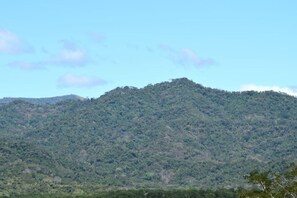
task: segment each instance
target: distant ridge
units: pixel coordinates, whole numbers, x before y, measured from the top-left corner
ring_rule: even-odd
[[[32,98],[14,97],[5,97],[2,99],[0,99],[0,105],[10,103],[19,100],[27,102],[32,104],[43,105],[50,104],[54,104],[65,101],[70,100],[78,100],[82,101],[86,99],[80,96],[71,94],[72,95],[58,96],[54,97],[36,98]]]

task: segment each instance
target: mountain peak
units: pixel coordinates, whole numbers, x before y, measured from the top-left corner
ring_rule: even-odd
[[[201,88],[203,88],[205,87],[199,84],[194,82],[194,81],[184,77],[182,78],[172,79],[170,83],[173,84],[180,85],[189,86],[194,87],[192,86],[197,86]]]
[[[171,79],[171,82],[186,83],[194,83],[195,84],[193,81],[188,79],[189,78],[183,77],[181,78]]]

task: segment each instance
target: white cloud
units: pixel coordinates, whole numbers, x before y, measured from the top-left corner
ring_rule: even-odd
[[[93,87],[106,84],[107,82],[97,77],[84,76],[80,75],[67,74],[59,78],[58,85],[61,87]]]
[[[176,64],[180,65],[184,67],[191,65],[195,66],[196,68],[200,68],[206,66],[214,64],[214,60],[212,59],[207,59],[199,57],[192,49],[188,48],[183,48],[178,50],[171,47],[167,45],[160,45],[159,48],[167,53],[167,57]]]
[[[84,49],[77,47],[75,43],[73,42],[64,40],[63,42],[63,46],[62,50],[52,57],[51,61],[50,62],[57,65],[67,66],[74,67],[82,66],[86,65],[89,61],[86,51]]]
[[[89,63],[90,61],[88,57],[88,55],[84,49],[77,47],[77,46],[74,42],[66,40],[61,41],[63,45],[61,50],[57,53],[53,55],[47,60],[43,60],[35,62],[19,61],[15,61],[7,64],[7,66],[28,70],[44,69],[45,68],[49,65],[54,65],[72,67],[80,67],[85,65]],[[44,48],[43,50],[44,53],[50,53],[45,50]]]
[[[13,67],[15,67],[25,70],[31,70],[42,69],[43,67],[42,68],[42,63],[34,63],[23,61],[16,61],[12,62],[6,65]]]
[[[33,51],[33,47],[29,45],[23,41],[13,33],[3,29],[0,29],[0,53],[14,54],[29,53]]]
[[[53,63],[60,65],[69,66],[81,66],[85,65],[88,61],[87,62],[87,57],[85,52],[81,50],[61,50],[53,59]]]
[[[284,93],[289,95],[297,97],[297,90],[287,87],[271,86],[266,86],[250,84],[246,84],[248,85],[243,85],[240,87],[240,91],[256,91],[258,92],[271,91]]]

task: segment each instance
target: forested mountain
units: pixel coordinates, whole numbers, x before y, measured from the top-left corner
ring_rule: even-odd
[[[205,87],[183,78],[144,87],[140,89],[129,87],[117,88],[96,99],[84,100],[70,100],[54,104],[41,105],[28,103],[24,101],[16,101],[0,106],[0,192],[8,193],[14,190],[18,192],[55,192],[60,191],[80,193],[84,191],[91,191],[114,188],[175,188],[186,187],[205,188],[232,187],[245,186],[243,176],[256,168],[277,168],[297,160],[297,98],[280,93],[270,92],[229,92]]]
[[[2,104],[6,104],[11,102],[19,100],[28,102],[29,103],[40,105],[47,104],[56,104],[56,103],[68,100],[85,100],[85,98],[75,95],[67,95],[63,96],[60,96],[44,98],[25,98],[11,97],[7,97],[0,99],[0,105]]]

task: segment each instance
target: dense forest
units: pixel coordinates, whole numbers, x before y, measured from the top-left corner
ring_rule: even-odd
[[[226,190],[222,189],[216,190],[198,190],[194,189],[182,190],[147,190],[141,189],[139,190],[117,190],[105,192],[100,192],[93,194],[76,195],[54,194],[56,195],[45,194],[33,195],[35,194],[23,195],[14,195],[14,197],[19,198],[70,198],[74,196],[77,198],[234,198],[238,197],[238,193],[233,190]]]
[[[250,186],[243,177],[255,169],[270,169],[279,171],[297,159],[297,98],[281,93],[271,92],[229,92],[205,87],[183,78],[144,87],[140,89],[132,87],[120,87],[106,93],[97,99],[75,100],[64,100],[60,102],[40,104],[22,100],[15,100],[0,104],[0,195],[35,194],[39,193],[80,195],[105,191],[127,189],[162,189],[169,193],[172,189],[188,188],[216,190],[222,188],[230,189]]]

